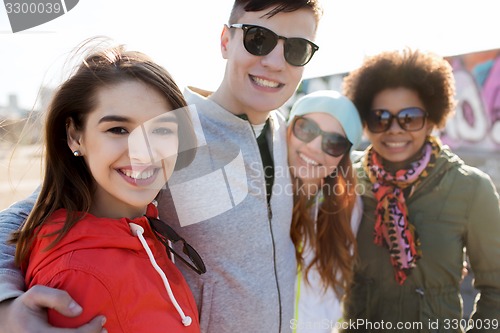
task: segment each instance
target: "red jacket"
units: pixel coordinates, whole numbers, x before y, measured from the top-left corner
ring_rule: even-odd
[[[108,318],[105,327],[110,333],[123,332],[137,333],[142,332],[152,333],[179,332],[191,333],[200,331],[196,304],[184,277],[168,257],[165,248],[155,237],[145,217],[130,220],[125,218],[119,219],[98,218],[89,214],[75,225],[64,238],[48,251],[43,251],[54,237],[40,237],[62,228],[67,212],[61,208],[52,215],[51,222],[43,226],[33,245],[25,275],[26,283],[28,287],[38,284],[65,290],[83,307],[83,313],[75,318],[67,318],[52,310],[48,311],[49,321],[53,326],[74,328],[86,323],[98,314],[103,314]],[[159,266],[166,275],[174,296],[185,315],[192,318],[191,326],[183,326],[181,316],[174,306],[168,294],[162,278],[154,268],[138,237],[132,234],[129,223],[140,225],[144,230],[144,237]],[[157,211],[153,205],[149,205],[147,215],[157,217]]]

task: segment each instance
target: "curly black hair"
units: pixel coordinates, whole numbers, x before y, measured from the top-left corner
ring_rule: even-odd
[[[449,115],[454,112],[456,102],[454,98],[455,92],[455,82],[451,66],[447,60],[436,54],[407,48],[400,51],[386,51],[370,57],[366,58],[361,67],[351,72],[343,80],[343,91],[346,96],[351,99],[356,106],[364,123],[371,108],[374,97],[384,89],[403,87],[417,92],[428,114],[428,119],[439,128],[443,128]]]

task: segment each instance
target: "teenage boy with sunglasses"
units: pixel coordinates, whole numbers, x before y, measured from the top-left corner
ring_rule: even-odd
[[[276,110],[293,95],[301,79],[304,67],[318,48],[313,42],[321,12],[317,0],[278,0],[274,1],[236,0],[230,18],[221,35],[221,53],[227,61],[224,77],[218,89],[212,93],[189,87],[185,93],[188,103],[196,105],[207,146],[199,148],[197,159],[192,163],[194,175],[184,174],[187,184],[196,184],[196,179],[208,179],[207,175],[220,175],[221,182],[212,182],[213,188],[190,192],[184,199],[181,186],[171,185],[172,196],[178,210],[179,225],[188,242],[198,249],[207,267],[207,273],[201,276],[179,265],[189,283],[200,309],[202,332],[288,332],[293,314],[294,281],[296,272],[294,247],[289,235],[292,210],[292,197],[284,190],[290,186],[288,170],[284,119]],[[0,304],[0,332],[60,332],[100,332],[103,318],[98,318],[77,330],[63,330],[47,327],[44,307],[52,307],[67,315],[74,315],[79,312],[69,296],[62,291],[43,288],[32,289],[21,295],[22,277],[8,257],[3,254],[0,263],[0,299],[7,300]],[[25,202],[3,213],[0,218],[3,253],[12,253],[13,249],[5,247],[5,239],[20,222],[13,215],[24,216],[31,206]],[[197,202],[196,209],[188,213],[189,202]],[[165,200],[160,203],[160,215],[164,210],[161,206],[169,204]],[[206,201],[205,191],[212,196]],[[16,323],[16,330],[9,323]],[[182,201],[188,202],[183,208]]]

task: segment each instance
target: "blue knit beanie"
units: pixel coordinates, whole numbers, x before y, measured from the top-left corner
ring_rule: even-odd
[[[294,117],[318,112],[328,114],[337,119],[343,128],[347,138],[353,145],[352,149],[357,148],[361,140],[362,134],[362,124],[357,110],[353,103],[346,97],[336,91],[330,90],[321,90],[305,95],[295,102],[291,110],[288,125],[292,122]]]

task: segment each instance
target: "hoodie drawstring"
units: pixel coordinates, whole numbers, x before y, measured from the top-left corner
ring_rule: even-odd
[[[143,236],[144,230],[141,226],[134,223],[129,223],[129,225],[133,235],[138,237],[142,245],[146,251],[152,265],[155,269],[162,279],[170,299],[179,314],[182,319],[183,326],[190,326],[192,322],[191,317],[185,315],[182,309],[175,298],[167,278],[165,274],[158,265],[146,241]]]

